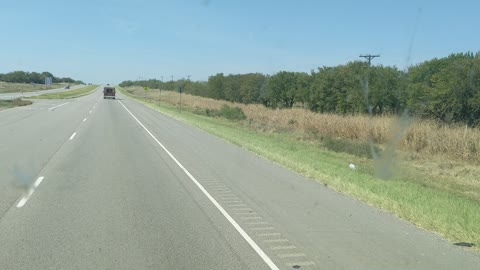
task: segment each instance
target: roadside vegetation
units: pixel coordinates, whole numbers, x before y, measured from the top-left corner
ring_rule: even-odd
[[[46,90],[46,88],[44,84],[26,83],[13,83],[0,81],[0,94],[3,93],[32,92],[37,91]],[[49,86],[48,89],[51,89],[62,88],[67,84],[60,83],[56,83]]]
[[[179,109],[179,94],[171,91],[162,91],[159,103],[159,92],[133,86],[118,90],[159,111],[232,142],[304,175],[340,192],[347,194],[390,212],[423,228],[437,232],[453,242],[468,242],[480,246],[480,180],[479,154],[480,130],[465,124],[449,125],[433,120],[418,118],[409,118],[405,130],[401,132],[403,117],[383,115],[371,118],[367,115],[342,115],[314,112],[306,108],[273,108],[258,104],[245,104],[200,97],[186,94],[182,94],[182,113]],[[219,113],[223,111],[236,111],[233,113]],[[355,169],[349,168],[349,164],[355,164]]]
[[[13,108],[13,107],[31,105],[32,103],[32,101],[28,100],[23,100],[20,98],[16,98],[18,99],[4,100],[0,100],[0,111],[4,109]]]
[[[44,94],[37,96],[31,97],[29,98],[40,99],[65,99],[78,97],[90,94],[94,92],[97,89],[98,85],[90,85],[84,87],[72,90],[54,93],[50,93]]]
[[[480,53],[456,53],[446,57],[433,59],[410,67],[406,70],[399,70],[396,66],[369,65],[364,62],[357,61],[333,67],[321,67],[309,73],[282,71],[272,75],[257,73],[227,75],[220,73],[210,76],[206,82],[185,80],[162,82],[158,80],[138,81],[127,81],[120,83],[122,87],[137,86],[176,91],[182,85],[184,93],[221,100],[247,104],[261,104],[269,108],[288,108],[299,107],[322,114],[353,115],[369,115],[376,116],[405,114],[419,118],[428,119],[444,124],[466,124],[470,127],[480,125]]]

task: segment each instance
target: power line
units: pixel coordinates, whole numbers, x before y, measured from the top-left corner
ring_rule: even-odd
[[[361,55],[358,57],[362,57],[368,60],[368,65],[370,68],[371,64],[371,60],[377,57],[380,57],[380,55],[373,55],[367,54],[369,55]]]

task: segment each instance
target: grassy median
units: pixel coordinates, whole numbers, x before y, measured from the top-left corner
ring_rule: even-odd
[[[32,92],[46,90],[44,84],[22,83],[16,83],[6,82],[0,81],[0,93],[5,93],[26,92]],[[66,83],[57,83],[55,84],[49,85],[48,89],[64,88],[65,84]]]
[[[30,98],[43,99],[63,99],[74,98],[90,94],[94,92],[97,89],[98,85],[90,85],[84,87],[72,90],[54,93],[50,93],[44,94],[38,96],[32,97]]]
[[[158,101],[145,99],[139,92],[129,92],[119,88],[121,92],[152,108],[172,117],[225,139],[319,182],[337,191],[348,194],[373,206],[383,209],[415,224],[420,227],[439,233],[452,242],[466,242],[475,244],[477,248],[480,244],[480,203],[476,192],[471,196],[466,192],[454,188],[451,183],[443,184],[441,179],[437,180],[430,175],[407,171],[402,171],[389,180],[382,180],[375,175],[375,163],[369,158],[331,150],[325,146],[325,142],[299,139],[297,135],[289,131],[262,132],[248,125],[248,120],[228,120],[222,117],[212,117],[206,114],[199,114],[195,108],[184,108],[181,113],[178,107],[168,103],[163,102],[159,105]],[[350,163],[356,164],[356,170],[349,169]]]
[[[16,98],[18,99],[4,100],[0,100],[0,110],[7,109],[19,106],[24,106],[33,104],[32,103],[32,101],[28,100],[23,100],[20,98]]]

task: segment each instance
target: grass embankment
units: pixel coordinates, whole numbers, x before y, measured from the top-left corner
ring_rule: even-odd
[[[54,93],[50,93],[44,94],[38,96],[32,97],[30,98],[45,99],[65,99],[78,97],[82,96],[87,95],[94,92],[97,89],[98,85],[91,85],[72,90]]]
[[[45,85],[41,84],[37,84],[17,83],[13,83],[0,81],[0,93],[4,93],[23,92],[31,92],[45,90]],[[63,87],[67,84],[53,84],[48,87],[48,89],[64,88]]]
[[[176,105],[178,101],[178,93],[162,91],[160,107],[158,103],[158,92],[148,92],[135,88],[123,89],[119,88],[120,91],[161,112],[234,143],[326,185],[333,189],[347,194],[390,212],[423,228],[437,232],[453,242],[469,242],[480,246],[480,183],[477,179],[480,171],[475,162],[468,163],[462,155],[453,154],[454,158],[440,152],[434,154],[427,151],[420,151],[426,147],[434,150],[436,145],[426,146],[416,151],[404,152],[410,148],[400,146],[403,150],[399,154],[391,156],[388,162],[394,161],[395,175],[388,180],[383,180],[378,177],[378,167],[386,166],[384,159],[375,160],[369,159],[369,146],[361,138],[362,131],[369,126],[369,122],[355,123],[361,118],[314,114],[307,111],[302,112],[298,109],[286,110],[273,110],[252,105],[241,105],[186,95],[182,97],[182,114]],[[455,138],[455,134],[459,134],[455,128],[425,126],[414,123],[407,132],[407,141],[412,139],[412,133],[419,132],[427,137],[426,141],[433,144],[432,137],[447,136],[452,145],[462,145],[462,140],[480,134],[477,129],[466,129],[460,137]],[[374,119],[376,148],[387,149],[381,142],[388,142],[388,129],[394,119],[382,118]],[[245,115],[246,120],[227,120],[221,113],[223,105],[236,106],[242,109]],[[356,171],[349,168],[350,162],[356,164]],[[427,134],[429,129],[442,134]],[[341,132],[342,136],[333,136],[334,132]],[[311,129],[313,125],[318,125],[318,129]]]
[[[9,100],[0,100],[0,111],[4,109],[13,108],[13,107],[31,105],[32,103],[32,101],[28,100],[23,100],[19,98],[15,99]]]

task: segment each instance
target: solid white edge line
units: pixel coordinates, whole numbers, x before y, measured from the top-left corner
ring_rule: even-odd
[[[57,105],[53,107],[49,108],[49,110],[53,110],[52,111],[59,107],[60,107],[69,103],[71,102],[67,102],[59,105]]]
[[[74,132],[69,139],[71,140],[76,136],[76,132]]]
[[[191,180],[202,192],[233,226],[239,233],[270,268],[270,269],[275,270],[280,270],[275,264],[268,256],[253,240],[241,227],[225,210],[195,178],[173,155],[135,116],[123,103],[121,100],[120,103],[125,109],[138,123],[155,141],[170,157],[184,172]]]
[[[44,177],[42,176],[36,180],[31,188],[29,188],[28,192],[24,195],[22,197],[15,207],[19,208],[22,208],[26,203],[34,192],[35,190],[40,184],[43,181]]]

